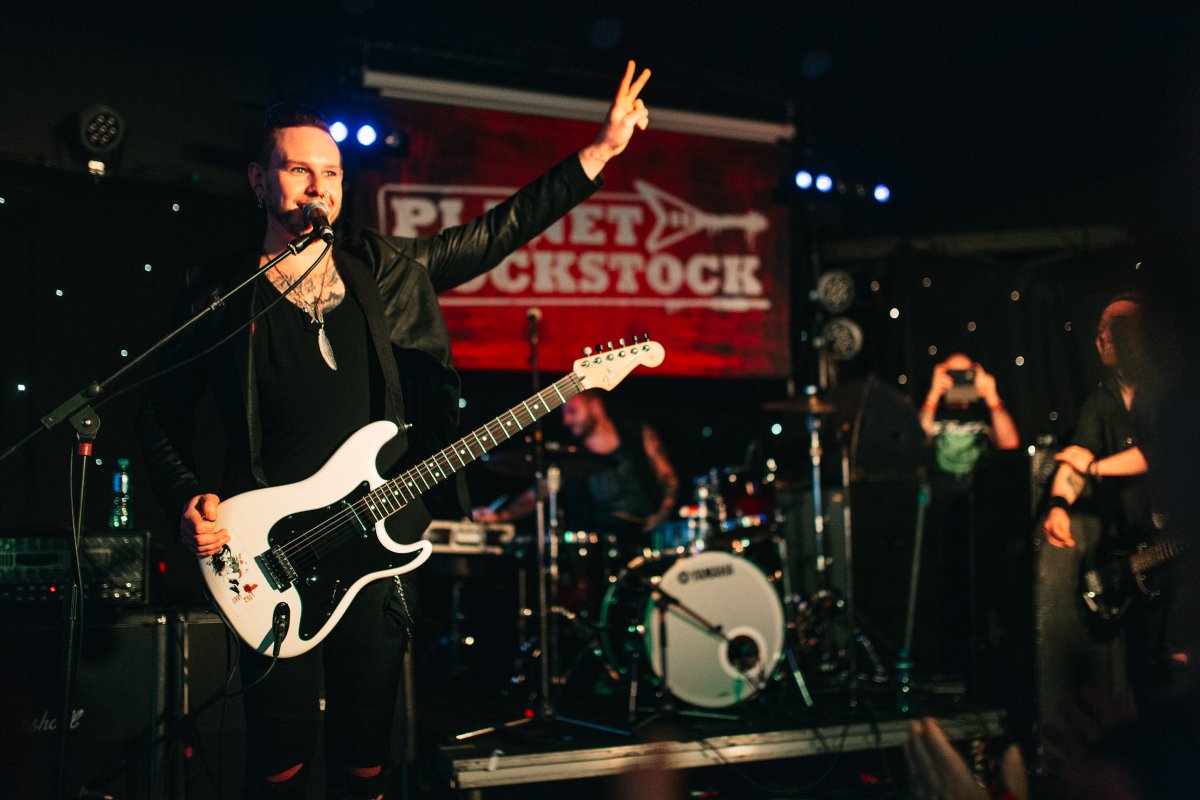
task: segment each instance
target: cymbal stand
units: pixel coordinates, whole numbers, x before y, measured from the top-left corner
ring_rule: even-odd
[[[559,583],[558,562],[558,493],[561,486],[561,471],[556,464],[547,465],[545,445],[540,418],[533,425],[535,479],[537,484],[536,502],[537,568],[539,611],[539,647],[531,652],[540,661],[537,718],[548,722],[555,721],[621,735],[630,735],[627,731],[558,715],[551,685],[559,686],[563,681],[559,673],[559,628],[556,616],[563,611],[556,600]],[[540,309],[532,308],[527,311],[532,387],[535,394],[541,390],[538,356]],[[501,724],[459,734],[455,738],[460,741],[504,729],[509,729],[530,722],[532,717],[524,717]]]
[[[886,679],[887,673],[872,642],[863,630],[854,602],[851,484],[849,460],[849,450],[843,437],[850,426],[846,425],[839,431],[839,442],[841,466],[844,559],[846,573],[844,594],[846,617],[851,638],[848,648],[850,702],[852,706],[858,705],[858,672],[857,645],[862,647],[871,662],[874,676],[878,679]]]
[[[806,418],[806,426],[810,437],[809,452],[812,471],[811,486],[812,490],[815,560],[818,589],[827,591],[830,587],[827,569],[828,560],[824,532],[824,518],[821,477],[822,448],[820,442],[820,435],[822,424],[819,413],[807,413]]]

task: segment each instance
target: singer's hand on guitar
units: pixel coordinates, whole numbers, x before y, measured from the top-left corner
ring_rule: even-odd
[[[228,531],[224,528],[217,530],[215,521],[220,500],[216,494],[204,494],[192,498],[186,506],[180,524],[180,539],[185,548],[196,557],[207,557],[215,554],[231,540]]]

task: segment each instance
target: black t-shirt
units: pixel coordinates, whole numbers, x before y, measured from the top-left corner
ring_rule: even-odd
[[[360,304],[349,293],[344,301],[324,314],[325,332],[336,360],[337,370],[329,368],[318,347],[318,327],[309,314],[285,299],[277,304],[254,324],[254,352],[263,436],[262,451],[264,474],[272,486],[304,480],[318,470],[350,435],[371,421],[382,418],[382,374],[370,343],[366,319]],[[259,294],[259,308],[279,297],[272,286]]]
[[[1092,512],[1100,516],[1109,535],[1116,536],[1119,544],[1129,544],[1143,539],[1149,529],[1151,507],[1149,489],[1145,476],[1107,477],[1098,482],[1090,482],[1091,490],[1076,503],[1076,510]],[[1071,443],[1089,449],[1098,460],[1140,444],[1135,417],[1125,406],[1118,388],[1103,382],[1085,401]]]

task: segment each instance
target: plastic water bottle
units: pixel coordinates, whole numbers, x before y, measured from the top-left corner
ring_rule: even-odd
[[[117,468],[113,474],[113,493],[109,524],[109,529],[120,530],[131,530],[133,526],[131,511],[130,477],[129,472],[130,461],[126,458],[119,458],[117,462]]]
[[[896,693],[896,710],[906,714],[910,712],[912,703],[912,694],[911,673],[912,665],[910,656],[907,650],[901,649],[897,655],[897,660],[895,665]]]

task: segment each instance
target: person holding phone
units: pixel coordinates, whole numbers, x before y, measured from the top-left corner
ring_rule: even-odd
[[[930,503],[927,513],[918,602],[919,606],[914,659],[928,675],[965,679],[969,660],[969,507],[975,467],[981,457],[990,450],[1013,450],[1020,446],[1020,435],[999,394],[996,379],[976,361],[963,353],[955,353],[934,367],[929,390],[918,417],[931,445],[933,465],[930,474]]]
[[[989,445],[998,450],[1017,449],[1020,444],[1019,433],[998,392],[996,379],[966,354],[956,352],[934,367],[930,388],[919,414],[919,420],[933,448],[937,469],[961,479],[970,474],[979,458]]]

